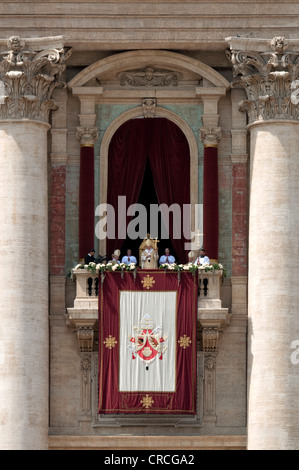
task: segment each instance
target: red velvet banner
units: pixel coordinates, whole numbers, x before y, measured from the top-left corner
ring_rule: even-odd
[[[80,150],[80,172],[79,195],[79,258],[84,258],[89,251],[93,248],[94,242],[94,216],[95,212],[94,207],[94,148],[92,147],[82,146]]]
[[[204,242],[203,244],[207,255],[211,259],[218,259],[218,247],[219,225],[219,216],[218,187],[218,151],[217,147],[205,147],[204,152],[204,172],[203,183],[204,187],[203,192],[203,224]]]
[[[158,270],[138,270],[136,277],[132,272],[107,272],[99,294],[99,414],[130,413],[173,414],[196,414],[196,328],[197,306],[197,277],[187,272],[181,273],[179,279],[177,273],[171,273]]]

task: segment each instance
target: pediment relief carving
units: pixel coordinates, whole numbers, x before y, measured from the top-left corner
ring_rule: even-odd
[[[169,68],[162,68],[157,66],[148,65],[144,67],[138,67],[131,69],[112,72],[109,77],[107,74],[101,76],[97,76],[97,82],[102,86],[107,88],[112,87],[117,87],[122,89],[126,88],[130,89],[135,88],[174,88],[186,86],[202,86],[202,77],[196,74]]]
[[[165,87],[170,86],[177,87],[179,82],[182,78],[182,73],[168,70],[159,69],[148,66],[144,68],[130,71],[118,74],[117,77],[119,79],[122,86],[143,87]]]

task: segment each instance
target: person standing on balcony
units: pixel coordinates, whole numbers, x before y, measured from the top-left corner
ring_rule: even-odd
[[[175,263],[175,259],[174,256],[171,255],[170,252],[169,248],[166,248],[165,251],[165,255],[162,255],[160,258],[159,262],[160,266],[162,264],[168,263],[166,264],[171,264]]]
[[[195,264],[199,265],[210,264],[210,260],[209,258],[206,254],[205,249],[202,248],[200,251],[200,255],[199,256],[196,260]]]
[[[95,262],[95,256],[94,258],[95,252],[94,248],[93,250],[92,248],[87,255],[86,255],[84,259],[84,263],[88,265],[91,262]]]
[[[132,253],[131,249],[128,249],[127,251],[127,255],[122,257],[122,263],[123,263],[127,265],[133,264],[137,264],[137,260],[135,256],[132,255]]]

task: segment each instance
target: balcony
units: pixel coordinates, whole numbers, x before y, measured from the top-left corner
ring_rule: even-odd
[[[66,323],[76,331],[78,342],[80,352],[90,352],[94,351],[98,336],[98,296],[100,285],[102,281],[101,275],[97,272],[88,271],[87,269],[78,268],[73,270],[73,280],[76,285],[76,292],[73,307],[67,309],[66,318]],[[230,315],[227,308],[222,308],[221,293],[222,276],[222,271],[206,272],[203,270],[199,270],[195,275],[198,275],[198,328],[202,337],[203,350],[207,352],[217,351],[218,345],[219,332],[230,322]]]

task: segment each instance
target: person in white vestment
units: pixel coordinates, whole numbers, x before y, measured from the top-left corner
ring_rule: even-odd
[[[209,258],[206,254],[205,249],[202,248],[200,251],[200,255],[199,256],[196,260],[195,264],[199,265],[210,264],[210,260]]]
[[[174,256],[171,255],[170,252],[169,248],[166,248],[165,250],[165,254],[160,257],[159,264],[171,264],[175,263],[175,259]]]
[[[109,262],[109,263],[116,264],[120,264],[119,258],[120,254],[120,250],[115,250],[113,254],[112,253],[112,258]]]
[[[188,254],[188,264],[194,264],[196,263],[195,259],[196,261],[196,257],[193,251],[190,251]]]
[[[123,256],[121,262],[127,265],[133,264],[137,264],[137,260],[135,256],[132,255],[132,253],[131,249],[128,249],[127,252],[126,256]]]
[[[151,239],[147,239],[145,249],[142,251],[141,256],[141,265],[142,269],[157,269],[158,267],[158,259],[159,257],[156,249],[154,249],[152,243]]]

